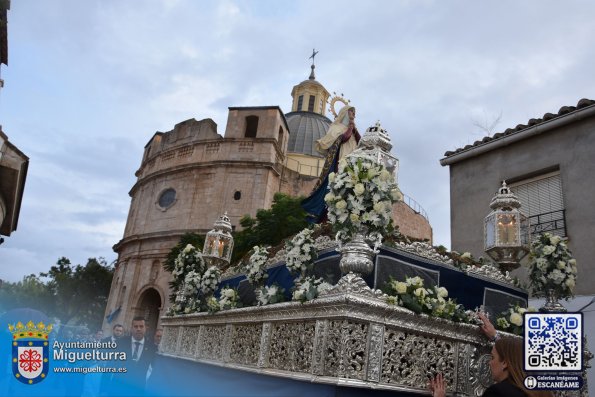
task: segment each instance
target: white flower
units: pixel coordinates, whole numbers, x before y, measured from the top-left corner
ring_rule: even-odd
[[[556,245],[561,241],[561,237],[557,235],[551,236],[549,240],[551,244]]]
[[[359,222],[360,218],[359,215],[353,213],[351,214],[350,215],[350,220],[355,223],[358,222]]]
[[[546,259],[542,258],[538,258],[535,262],[536,262],[536,265],[539,270],[544,271],[547,269],[548,263]]]
[[[345,200],[341,200],[336,203],[336,208],[340,210],[342,210],[346,208],[347,206],[347,202]]]
[[[448,296],[448,292],[446,288],[444,287],[439,287],[437,291],[437,295],[440,297],[445,298]]]
[[[572,266],[576,266],[576,260],[574,259],[570,259],[569,261],[568,259],[568,264],[570,264]]]
[[[557,268],[562,270],[563,269],[566,267],[566,263],[563,261],[558,261],[557,266]]]
[[[391,176],[390,172],[389,172],[385,169],[384,168],[380,174],[380,180],[385,182],[389,180]]]
[[[554,269],[549,275],[548,277],[555,283],[557,284],[561,284],[565,278],[566,277],[564,273],[563,273],[558,269]]]
[[[365,188],[363,184],[361,183],[357,183],[354,187],[354,191],[357,196],[361,196],[365,191]]]
[[[544,255],[548,255],[552,254],[555,250],[555,247],[550,245],[547,245],[543,247],[543,253]]]
[[[565,282],[565,284],[568,288],[573,289],[575,286],[575,281],[574,277],[569,277]]]
[[[510,317],[510,323],[511,323],[518,326],[522,326],[523,322],[522,316],[520,314],[516,313],[512,313]]]
[[[396,282],[394,286],[395,289],[398,294],[404,294],[407,290],[407,284],[403,282]]]
[[[385,206],[385,203],[383,202],[378,202],[374,204],[373,208],[376,212],[380,213],[384,210]]]
[[[332,202],[335,198],[334,194],[329,192],[325,195],[324,200],[326,202]]]
[[[414,295],[419,297],[424,298],[426,295],[426,289],[422,288],[418,288],[414,290]]]
[[[183,250],[184,253],[188,253],[194,249],[194,246],[191,244],[187,244],[187,245]]]
[[[465,252],[459,257],[462,259],[466,259],[471,258],[471,254],[469,252]]]
[[[336,177],[336,173],[332,172],[330,174],[329,172],[328,178],[329,182],[334,182]]]

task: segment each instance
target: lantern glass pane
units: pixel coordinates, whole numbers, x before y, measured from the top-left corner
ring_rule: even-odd
[[[492,216],[488,216],[485,221],[485,228],[484,226],[485,234],[484,238],[485,244],[485,249],[492,248],[495,244],[495,219],[493,215]]]
[[[498,214],[497,232],[499,245],[519,245],[519,238],[518,234],[519,226],[517,222],[516,214],[510,213],[505,213],[501,214]]]

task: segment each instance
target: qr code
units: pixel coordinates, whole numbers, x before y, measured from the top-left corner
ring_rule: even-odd
[[[582,313],[524,313],[524,362],[526,371],[582,371]]]

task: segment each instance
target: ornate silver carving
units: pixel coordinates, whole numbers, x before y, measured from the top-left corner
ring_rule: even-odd
[[[384,336],[384,344],[381,383],[391,383],[414,388],[423,388],[427,385],[428,375],[433,375],[439,372],[443,373],[447,382],[447,390],[452,390],[455,377],[455,342],[411,333],[401,330],[386,328]]]
[[[510,284],[514,283],[513,279],[510,277],[509,272],[502,273],[493,263],[487,263],[480,267],[470,266],[466,268],[466,273],[471,274],[475,274],[481,276],[487,277],[498,281]]]
[[[275,324],[274,331],[275,338],[271,340],[269,355],[269,364],[275,368],[289,371],[302,372],[309,372],[311,368],[313,350],[315,335],[315,322],[300,323],[292,322],[290,323],[279,323]]]
[[[180,328],[169,326],[171,327],[164,327],[163,335],[161,345],[161,351],[168,354],[174,354],[176,350],[177,340],[177,336]]]
[[[230,361],[234,363],[252,366],[256,366],[260,354],[262,330],[262,324],[249,324],[247,325],[239,325],[234,327],[232,333],[229,356]]]
[[[315,375],[322,375],[324,370],[324,365],[325,349],[327,336],[328,324],[328,320],[317,320],[316,324],[316,328],[314,341],[312,363],[312,368],[311,372]]]
[[[200,352],[198,356],[202,358],[213,360],[222,360],[222,350],[226,327],[223,325],[219,325],[217,326],[205,326],[203,333],[204,333],[204,337]]]
[[[427,373],[442,371],[449,380],[448,391],[464,394],[473,389],[465,372],[467,365],[472,376],[480,371],[475,361],[480,357],[478,351],[486,352],[485,340],[476,327],[415,314],[403,308],[390,305],[378,298],[383,293],[370,289],[362,278],[352,273],[347,275],[327,294],[306,303],[293,302],[223,311],[214,314],[200,313],[189,316],[162,317],[164,330],[163,353],[185,359],[217,364],[232,368],[310,381],[331,382],[392,390],[422,392],[426,391]],[[191,355],[193,345],[198,353]]]
[[[350,272],[341,278],[337,284],[329,290],[323,291],[320,296],[336,294],[355,294],[367,297],[376,298],[381,298],[385,295],[379,290],[372,290],[367,284],[359,275]]]
[[[315,246],[318,251],[321,251],[327,249],[335,248],[339,245],[337,241],[325,235],[321,235],[315,239]]]
[[[340,268],[343,274],[346,274],[352,272],[364,275],[370,274],[373,270],[374,266],[373,259],[375,254],[366,241],[363,233],[356,233],[350,241],[337,249],[342,255],[340,262]]]
[[[272,324],[269,322],[263,324],[262,328],[262,332],[260,344],[260,351],[258,361],[258,367],[260,368],[268,366],[268,360],[270,349],[271,337],[271,333]]]
[[[194,326],[192,327],[183,327],[181,335],[181,342],[179,352],[180,355],[189,357],[193,357],[195,356],[199,339],[199,327]]]
[[[384,326],[380,324],[372,324],[370,327],[370,337],[368,357],[368,361],[367,378],[369,381],[378,382],[380,381],[380,373],[382,361],[382,354],[384,330]]]

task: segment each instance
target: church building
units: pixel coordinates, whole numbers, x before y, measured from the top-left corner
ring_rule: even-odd
[[[122,323],[126,328],[134,316],[140,315],[146,318],[150,330],[154,330],[168,307],[170,273],[164,270],[162,265],[167,255],[186,232],[207,233],[219,216],[226,212],[234,229],[240,227],[239,220],[247,214],[254,217],[257,210],[270,208],[274,194],[280,192],[296,196],[308,196],[315,184],[324,164],[324,157],[314,149],[314,142],[325,135],[332,121],[325,114],[330,95],[321,83],[316,80],[313,65],[309,78],[293,87],[291,94],[293,99],[291,112],[285,114],[279,106],[229,107],[228,119],[223,136],[218,133],[216,123],[210,118],[199,120],[191,119],[177,123],[171,131],[155,133],[145,146],[140,167],[134,175],[138,178],[130,191],[131,203],[123,238],[113,247],[118,257],[105,314],[113,324],[103,324],[107,332],[114,323]],[[432,241],[432,230],[425,212],[420,207],[404,200],[396,203],[393,209],[394,219],[403,234]],[[366,127],[359,126],[362,135]]]

